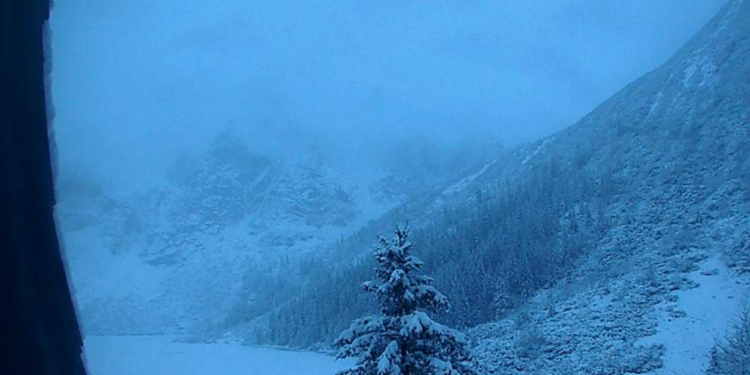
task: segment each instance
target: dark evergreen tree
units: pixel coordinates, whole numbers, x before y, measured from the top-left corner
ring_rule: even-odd
[[[735,325],[727,338],[716,343],[715,347],[710,351],[710,358],[709,367],[705,373],[709,375],[746,375],[750,374],[750,307],[746,306],[737,318]]]
[[[437,323],[428,316],[427,312],[438,313],[449,309],[449,303],[446,297],[431,286],[433,279],[420,273],[423,263],[410,253],[413,246],[408,237],[408,230],[397,228],[395,237],[389,241],[382,237],[374,255],[378,265],[376,269],[377,280],[364,283],[365,291],[375,294],[381,308],[380,314],[356,320],[334,343],[339,358],[357,357],[356,367],[339,373],[343,375],[458,375],[475,374],[469,364],[470,356],[465,339],[460,332]]]

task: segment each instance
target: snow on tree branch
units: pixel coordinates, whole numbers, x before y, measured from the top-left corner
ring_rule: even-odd
[[[413,244],[408,238],[408,230],[397,228],[394,239],[381,238],[374,255],[378,265],[375,271],[376,279],[363,284],[364,291],[375,295],[381,306],[380,315],[358,319],[353,322],[350,328],[342,332],[334,344],[338,351],[338,358],[357,357],[356,367],[339,373],[343,375],[420,375],[425,374],[448,375],[459,375],[476,374],[469,364],[471,359],[464,336],[460,332],[433,321],[426,312],[444,312],[450,307],[447,298],[432,286],[433,279],[420,273],[423,262],[410,254]]]

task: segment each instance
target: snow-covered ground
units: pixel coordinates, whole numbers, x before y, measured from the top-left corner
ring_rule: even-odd
[[[306,352],[287,351],[230,344],[202,344],[175,342],[170,336],[88,336],[85,341],[85,354],[90,375],[284,375],[330,375],[351,365],[351,361],[339,360],[324,355]]]
[[[642,339],[640,343],[645,344],[660,343],[665,345],[664,366],[655,373],[662,374],[699,375],[704,373],[709,363],[709,351],[716,341],[724,338],[733,321],[740,313],[742,308],[747,302],[748,289],[747,280],[735,277],[718,257],[711,257],[703,264],[700,270],[691,273],[691,279],[699,284],[697,288],[677,292],[678,298],[675,308],[684,312],[685,316],[676,318],[670,316],[667,306],[662,303],[661,316],[657,334]]]

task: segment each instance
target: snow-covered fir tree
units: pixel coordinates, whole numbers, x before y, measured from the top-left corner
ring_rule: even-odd
[[[397,228],[394,239],[381,238],[374,255],[378,265],[376,269],[377,280],[364,283],[365,291],[375,294],[381,306],[381,314],[356,320],[334,343],[339,358],[358,357],[355,368],[339,372],[340,375],[457,375],[475,374],[470,365],[470,355],[465,339],[460,332],[437,323],[428,316],[427,312],[441,312],[449,309],[449,302],[445,296],[431,286],[433,279],[421,273],[423,262],[410,254],[413,244],[409,240],[408,229]]]

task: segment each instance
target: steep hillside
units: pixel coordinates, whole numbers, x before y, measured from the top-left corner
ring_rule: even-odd
[[[569,373],[608,374],[682,371],[676,351],[689,352],[695,367],[688,374],[706,367],[708,356],[705,331],[716,335],[748,291],[742,275],[750,269],[750,34],[750,1],[733,0],[701,31],[665,65],[633,82],[567,130],[518,150],[468,176],[452,186],[426,197],[418,210],[412,211],[418,229],[413,237],[438,285],[454,303],[453,312],[443,318],[456,324],[470,326],[493,321],[470,330],[485,373]],[[349,319],[367,310],[352,284],[369,276],[366,263],[327,277],[329,288],[307,290],[288,307],[270,314],[276,341],[297,346],[328,339]],[[720,309],[721,320],[703,329],[706,308]],[[308,320],[300,327],[297,311],[313,311],[324,320]],[[295,327],[292,336],[278,333],[290,325]],[[684,327],[684,335],[674,335],[675,327]],[[715,268],[723,281],[713,278]]]
[[[541,372],[598,374],[655,372],[662,373],[699,374],[707,367],[712,340],[722,337],[749,290],[744,275],[750,255],[750,67],[750,1],[733,1],[665,65],[634,82],[569,129],[520,151],[503,166],[488,172],[485,182],[498,178],[523,179],[534,169],[544,165],[559,165],[568,180],[593,180],[597,197],[582,200],[565,210],[561,220],[591,211],[600,223],[601,232],[565,277],[507,315],[508,319],[474,329],[479,358],[488,373],[518,373]]]

